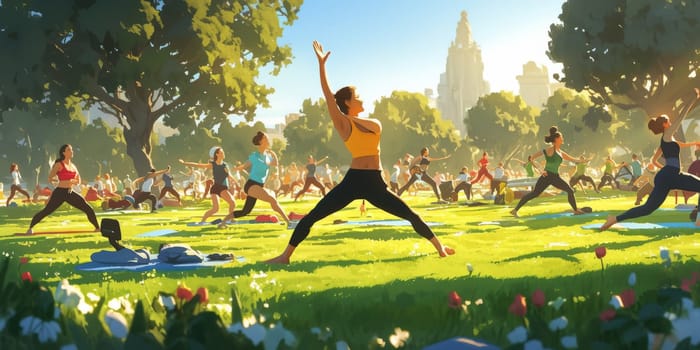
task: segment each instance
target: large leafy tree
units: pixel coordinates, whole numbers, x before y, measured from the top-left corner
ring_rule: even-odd
[[[327,109],[325,100],[321,99],[315,102],[310,99],[303,100],[301,112],[302,116],[298,119],[289,123],[285,128],[283,133],[287,141],[284,163],[291,163],[292,161],[303,164],[307,163],[307,157],[311,155],[318,159],[325,156],[329,157],[328,163],[337,165],[350,163],[351,158],[338,134],[335,130]]]
[[[541,131],[536,144],[542,146],[544,137],[551,126],[557,126],[564,136],[565,144],[563,146],[570,155],[579,155],[585,153],[589,156],[595,154],[600,157],[606,157],[609,149],[616,145],[611,128],[612,115],[605,110],[602,110],[591,101],[587,93],[579,93],[570,89],[558,89],[547,101],[536,121]],[[607,123],[597,123],[600,115],[607,116]]]
[[[614,105],[623,109],[641,108],[649,116],[667,114],[672,122],[687,109],[693,108],[692,102],[695,98],[694,87],[699,87],[700,48],[700,2],[677,0],[660,1],[656,0],[569,0],[562,5],[561,23],[550,26],[549,58],[563,64],[563,75],[558,79],[577,91],[588,90],[598,98],[597,104]]]
[[[535,121],[538,111],[525,103],[520,96],[515,96],[510,92],[502,91],[493,93],[480,97],[475,106],[469,109],[468,114],[464,121],[469,133],[469,140],[472,145],[483,151],[489,152],[493,159],[505,160],[517,153],[526,153],[538,144],[538,126]],[[481,152],[477,155],[481,157]]]
[[[67,97],[78,98],[86,108],[95,105],[116,119],[123,129],[128,155],[132,158],[137,171],[142,174],[151,167],[151,136],[155,122],[163,117],[166,125],[176,127],[189,118],[204,118],[202,126],[214,125],[227,116],[236,113],[251,121],[258,105],[268,105],[267,97],[273,90],[255,81],[261,69],[269,69],[274,75],[290,60],[291,48],[278,45],[277,40],[282,34],[282,25],[291,25],[297,16],[302,0],[272,0],[268,1],[226,0],[199,1],[195,0],[121,0],[12,0],[0,2],[0,92],[0,109],[25,108],[33,102],[52,108],[63,105]]]
[[[376,103],[375,108],[370,117],[380,120],[383,127],[383,134],[381,142],[382,161],[387,165],[392,164],[406,153],[417,155],[422,147],[428,147],[433,157],[441,157],[448,154],[454,155],[450,160],[456,163],[463,162],[455,153],[461,142],[452,123],[441,118],[439,111],[429,105],[427,98],[423,94],[400,91],[395,91],[388,97],[383,97]],[[441,168],[450,163],[446,162],[442,165],[435,164],[435,168]]]

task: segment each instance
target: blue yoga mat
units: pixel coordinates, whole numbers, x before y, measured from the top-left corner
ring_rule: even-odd
[[[205,267],[219,266],[233,261],[244,262],[246,258],[238,256],[233,259],[235,260],[219,261],[205,261],[201,263],[181,264],[172,264],[161,262],[155,256],[148,264],[138,265],[111,265],[93,262],[76,265],[75,269],[81,271],[91,271],[95,272],[112,271],[126,271],[141,272],[154,270],[159,271],[179,271],[192,270]]]
[[[404,220],[391,220],[377,220],[355,221],[350,221],[344,222],[341,224],[364,226],[411,226],[411,222]],[[442,223],[430,222],[425,222],[429,226],[438,226],[443,225]]]
[[[254,220],[238,220],[234,221],[225,223],[228,225],[249,224],[281,224],[278,222],[279,223],[265,222],[261,222]],[[187,226],[202,226],[217,225],[221,223],[221,219],[218,219],[211,222],[202,223],[198,222],[191,222],[187,223]]]
[[[566,213],[556,213],[536,215],[531,217],[524,217],[527,219],[549,219],[565,217],[571,217],[575,216],[578,217],[592,217],[601,216],[605,214],[606,213],[599,212],[587,213],[576,215],[570,212]]]
[[[650,223],[626,222],[622,222],[620,223],[616,223],[612,228],[640,229],[649,229],[672,228],[698,228],[694,222],[672,222]],[[595,224],[590,224],[582,226],[582,228],[587,229],[600,229],[603,223],[597,223]]]
[[[164,236],[179,232],[175,230],[171,229],[159,229],[161,230],[156,230],[142,233],[135,236],[136,237],[153,237]]]

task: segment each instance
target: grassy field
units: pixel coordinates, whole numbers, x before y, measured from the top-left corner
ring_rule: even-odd
[[[521,219],[507,215],[513,206],[484,205],[478,206],[430,204],[433,198],[429,193],[403,197],[426,221],[440,224],[432,227],[443,243],[456,249],[456,255],[440,259],[429,243],[414,232],[410,226],[375,226],[334,224],[334,220],[359,221],[393,219],[389,215],[369,205],[367,216],[360,217],[359,201],[318,223],[297,250],[290,266],[269,266],[259,262],[277,256],[286,245],[292,231],[279,224],[241,224],[218,230],[215,225],[192,228],[185,223],[198,221],[210,202],[188,203],[184,208],[164,208],[155,213],[139,212],[105,213],[98,209],[98,216],[119,219],[126,245],[156,252],[160,243],[185,243],[204,253],[233,253],[238,259],[219,267],[177,272],[80,272],[74,266],[90,261],[91,252],[111,249],[106,239],[95,233],[16,236],[25,231],[33,214],[42,208],[38,205],[21,205],[15,208],[0,208],[0,252],[13,257],[30,257],[30,262],[23,268],[52,288],[62,279],[107,298],[120,297],[152,299],[159,291],[173,292],[183,282],[192,288],[208,287],[211,303],[230,304],[231,287],[238,288],[245,312],[281,322],[302,339],[315,327],[333,331],[327,342],[344,340],[354,349],[366,348],[374,336],[387,340],[397,327],[410,332],[407,348],[417,348],[454,336],[475,336],[500,345],[507,345],[506,333],[523,323],[507,311],[516,292],[529,297],[539,287],[550,301],[559,296],[568,300],[565,309],[569,320],[568,333],[576,333],[582,323],[602,310],[612,294],[627,288],[629,273],[637,273],[637,295],[663,286],[679,284],[681,279],[699,270],[700,238],[695,229],[614,229],[601,233],[580,226],[604,221],[608,213],[618,213],[632,206],[635,193],[608,190],[601,194],[577,192],[579,206],[591,206],[595,213],[581,216],[547,216],[571,211],[564,195],[534,199],[520,211]],[[83,214],[65,205],[34,228],[36,232],[72,229],[91,229]],[[670,196],[660,211],[634,222],[688,222],[688,211],[674,210],[674,198]],[[447,305],[452,290],[471,303],[468,317],[457,317]],[[306,213],[316,202],[318,197],[308,197],[296,203],[283,198],[282,205],[288,212]],[[607,247],[604,275],[593,250],[600,245]],[[137,235],[159,229],[172,229],[179,232],[165,236],[142,238]],[[672,266],[664,267],[659,256],[660,247],[667,247],[672,257]],[[273,213],[265,203],[259,203],[252,215]]]

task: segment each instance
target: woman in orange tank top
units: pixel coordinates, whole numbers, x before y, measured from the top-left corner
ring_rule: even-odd
[[[297,247],[308,235],[313,224],[331,214],[345,207],[353,201],[359,199],[365,199],[376,207],[410,222],[417,233],[430,241],[433,245],[440,257],[454,254],[454,250],[443,245],[423,220],[395,194],[389,190],[381,174],[380,151],[379,143],[382,129],[379,120],[357,117],[364,109],[361,101],[355,93],[354,87],[345,87],[333,94],[327,82],[325,64],[330,52],[324,52],[322,46],[314,40],[313,46],[319,63],[321,85],[333,124],[352,156],[350,168],[342,181],[323,197],[309,213],[298,222],[287,247],[282,254],[265,262],[270,263],[289,264],[291,256]]]
[[[55,179],[58,178],[58,183],[52,193],[44,209],[34,215],[26,234],[30,236],[33,232],[33,227],[63,204],[65,202],[84,212],[90,222],[95,228],[95,233],[100,230],[94,210],[81,195],[80,193],[72,190],[74,185],[80,184],[81,179],[77,169],[72,162],[73,154],[72,145],[66,144],[59,149],[58,157],[51,169],[48,177],[49,183],[55,183]]]

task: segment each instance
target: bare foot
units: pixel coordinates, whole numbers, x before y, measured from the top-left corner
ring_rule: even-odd
[[[33,235],[33,229],[31,228],[29,228],[25,233],[24,235]]]
[[[606,230],[616,223],[617,223],[617,220],[615,216],[609,215],[605,223],[601,226],[600,231],[604,231]]]
[[[586,213],[582,211],[583,210],[577,209],[573,211],[573,214],[576,215],[581,215]]]
[[[452,248],[445,246],[441,252],[439,252],[440,257],[444,257],[455,254],[455,250]]]
[[[99,227],[96,227],[94,231],[92,232],[100,232],[101,231]]]
[[[510,214],[513,216],[517,218],[519,218],[519,217],[518,213],[516,209],[514,209],[510,211]]]
[[[283,264],[287,265],[290,263],[289,258],[283,255],[281,255],[279,256],[265,261],[262,263],[271,264]]]

